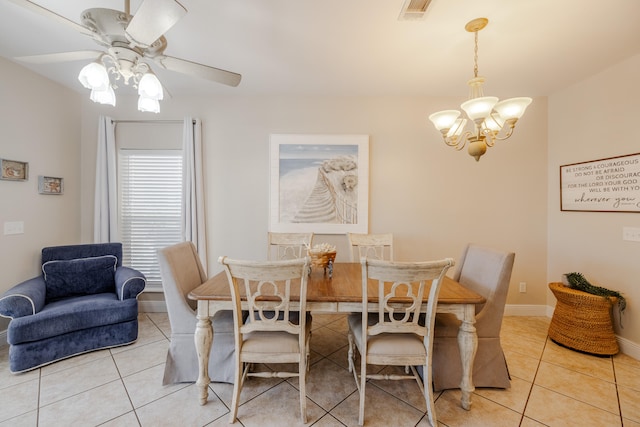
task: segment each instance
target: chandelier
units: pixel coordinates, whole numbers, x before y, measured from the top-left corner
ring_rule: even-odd
[[[507,99],[499,102],[498,97],[484,96],[482,87],[485,81],[483,77],[478,77],[478,31],[482,30],[488,23],[488,18],[478,18],[466,23],[465,30],[475,34],[474,64],[474,77],[467,82],[470,89],[468,101],[462,103],[460,107],[464,110],[468,118],[460,118],[460,110],[447,110],[434,113],[428,117],[442,134],[444,143],[460,151],[468,142],[468,153],[478,161],[488,148],[493,146],[496,140],[505,140],[512,135],[516,122],[521,118],[532,99],[528,97],[520,97]],[[468,119],[474,123],[474,131],[465,130]]]
[[[116,101],[114,89],[118,87],[116,82],[122,81],[126,85],[131,85],[138,90],[138,111],[159,113],[159,101],[163,99],[163,89],[161,83],[146,63],[141,61],[137,52],[126,48],[110,48],[108,53],[103,54],[95,61],[83,67],[79,74],[78,79],[84,87],[91,90],[90,99],[95,102],[115,106]]]

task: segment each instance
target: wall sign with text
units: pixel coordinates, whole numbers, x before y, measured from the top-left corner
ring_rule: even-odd
[[[561,211],[588,211],[611,212],[640,212],[640,153],[560,166]]]

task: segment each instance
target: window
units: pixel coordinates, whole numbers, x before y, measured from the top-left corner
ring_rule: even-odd
[[[119,154],[120,209],[119,216],[120,233],[123,246],[123,265],[127,265],[144,273],[151,288],[161,285],[160,269],[157,259],[157,250],[182,241],[181,224],[182,194],[182,154],[180,150],[140,150],[120,149]]]

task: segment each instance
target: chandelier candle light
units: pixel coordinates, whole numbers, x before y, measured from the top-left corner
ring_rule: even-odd
[[[475,128],[473,132],[464,130],[468,120],[460,117],[461,112],[457,110],[447,110],[434,113],[428,117],[442,134],[445,144],[460,150],[469,142],[468,153],[478,161],[486,151],[488,147],[493,147],[496,140],[503,140],[508,138],[512,135],[516,122],[521,118],[532,99],[528,97],[511,98],[499,102],[499,98],[492,96],[484,96],[482,87],[485,81],[483,77],[478,77],[478,31],[482,30],[488,23],[488,18],[478,18],[466,23],[465,30],[475,34],[474,64],[474,78],[468,81],[470,92],[469,100],[460,104],[467,116],[474,124]]]

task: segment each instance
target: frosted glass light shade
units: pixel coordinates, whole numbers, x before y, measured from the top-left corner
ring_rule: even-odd
[[[140,96],[138,102],[138,110],[142,112],[148,112],[159,113],[160,109],[159,100]]]
[[[446,129],[450,129],[454,124],[461,113],[457,110],[447,110],[430,114],[429,118],[433,123],[437,130],[441,131]]]
[[[521,118],[525,111],[527,107],[532,101],[532,99],[528,97],[520,97],[514,98],[507,99],[496,104],[494,108],[505,121],[511,119],[517,119]]]
[[[458,118],[450,129],[446,136],[448,138],[455,137],[459,137],[462,133],[466,125],[468,119],[464,119]]]
[[[116,104],[116,99],[114,91],[112,87],[108,86],[106,90],[91,90],[90,98],[93,102],[115,106]]]
[[[108,73],[104,65],[97,62],[91,62],[82,68],[78,76],[78,79],[85,88],[97,91],[105,91],[110,85]]]
[[[493,132],[499,132],[502,128],[504,124],[504,120],[499,114],[495,112],[486,117],[482,125],[483,128],[489,130]]]
[[[138,84],[138,93],[141,97],[148,98],[156,100],[163,100],[163,89],[161,84],[157,77],[152,72],[148,72],[143,75]]]
[[[483,119],[487,117],[491,112],[494,106],[498,101],[498,97],[489,96],[484,97],[474,98],[461,104],[461,107],[466,113],[469,118],[474,121],[478,119]]]

